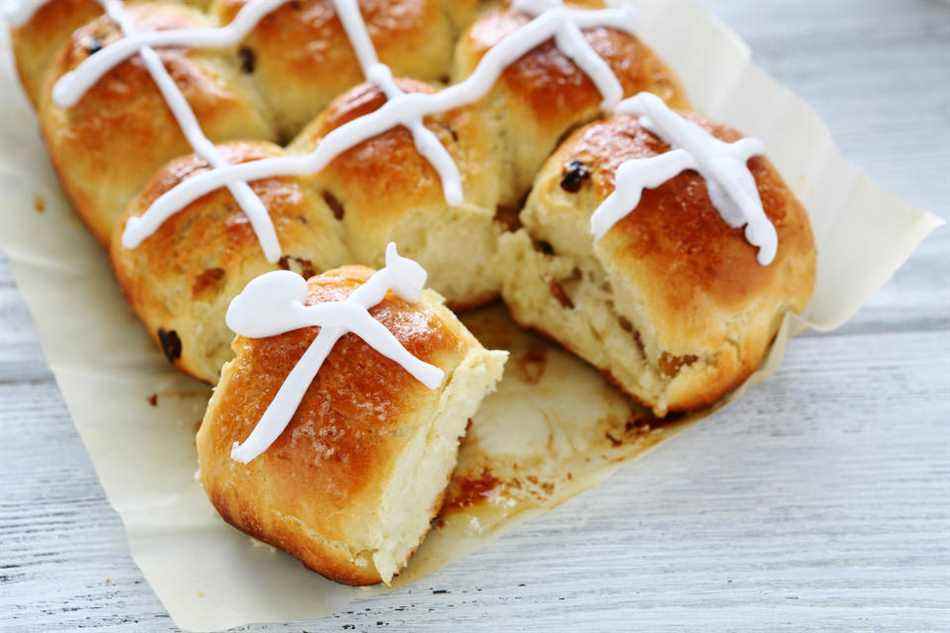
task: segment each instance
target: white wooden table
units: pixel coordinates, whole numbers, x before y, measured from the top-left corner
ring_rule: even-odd
[[[604,486],[503,537],[498,544],[469,557],[412,588],[362,603],[322,621],[250,629],[256,631],[486,631],[509,630],[542,631],[950,631],[950,229],[934,235],[888,286],[843,331],[796,340],[780,373],[734,408],[626,467]],[[31,320],[4,261],[0,262],[0,631],[167,631],[176,629],[129,557],[122,526],[106,501],[40,351]],[[816,105],[849,157],[886,188],[947,217],[950,206],[950,5],[934,0],[708,0],[708,5],[750,41],[759,63]]]

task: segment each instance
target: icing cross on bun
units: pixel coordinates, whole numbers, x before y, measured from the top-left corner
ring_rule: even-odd
[[[508,229],[543,160],[567,130],[594,117],[620,97],[650,89],[679,106],[686,102],[672,73],[637,39],[630,8],[573,8],[556,2],[495,4],[478,11],[464,0],[311,0],[219,0],[207,15],[173,2],[122,4],[117,0],[49,0],[21,13],[13,34],[19,71],[39,111],[41,124],[64,187],[82,218],[110,251],[117,276],[136,311],[173,364],[212,384],[229,354],[222,314],[229,300],[254,276],[270,269],[290,267],[311,275],[346,262],[381,267],[386,243],[394,241],[431,271],[430,283],[458,310],[486,304],[499,296],[498,239]],[[437,86],[395,76],[391,70],[411,69],[440,82]],[[454,62],[444,33],[463,31]],[[284,152],[267,143],[300,133]],[[260,256],[249,251],[246,228],[259,243]],[[301,132],[303,111],[320,115]],[[84,26],[74,18],[104,13]],[[453,244],[461,234],[467,237],[465,250]],[[42,70],[33,57],[53,60]]]
[[[660,98],[648,93],[642,93],[618,105],[617,113],[639,115],[641,125],[676,149],[659,157],[629,160],[619,166],[615,180],[617,188],[594,213],[591,219],[591,231],[598,240],[623,217],[638,205],[645,187],[656,187],[687,169],[699,172],[705,178],[710,198],[725,222],[734,228],[746,227],[745,234],[749,242],[759,248],[758,262],[765,267],[774,260],[778,244],[778,238],[774,227],[765,214],[757,187],[747,164],[750,158],[765,154],[764,144],[757,139],[745,138],[730,144],[723,143],[696,124],[676,114]]]
[[[386,267],[378,271],[344,300],[306,306],[304,302],[308,296],[307,282],[300,275],[289,271],[275,271],[256,278],[232,301],[227,314],[227,324],[236,334],[250,338],[265,338],[309,326],[320,326],[320,333],[291,371],[249,437],[239,445],[235,443],[231,453],[232,458],[243,463],[251,462],[269,447],[285,429],[307,390],[337,341],[348,332],[356,334],[376,351],[399,364],[416,379],[430,389],[438,389],[444,378],[444,371],[412,356],[384,326],[370,316],[368,309],[378,304],[390,289],[407,302],[419,301],[426,278],[426,271],[414,261],[399,256],[395,243],[389,243],[386,254]]]
[[[802,312],[813,292],[816,264],[815,245],[807,213],[754,141],[743,140],[736,130],[690,115],[674,114],[652,97],[641,97],[646,117],[620,114],[582,127],[569,137],[545,164],[520,215],[522,230],[502,237],[503,297],[517,323],[551,337],[604,372],[612,382],[661,416],[712,405],[759,368],[787,312]],[[738,189],[743,195],[741,214],[730,198]],[[749,221],[750,240],[740,227]]]
[[[282,270],[257,279],[236,299],[228,321],[254,338],[239,335],[233,342],[235,358],[225,366],[196,438],[201,480],[210,500],[224,519],[236,527],[299,558],[306,566],[336,581],[359,585],[391,581],[422,541],[441,505],[442,497],[456,463],[460,438],[482,401],[500,379],[508,353],[486,350],[431,290],[420,290],[426,274],[415,263],[400,257],[391,248],[388,268],[375,273],[358,265],[336,268],[303,282],[299,276]]]

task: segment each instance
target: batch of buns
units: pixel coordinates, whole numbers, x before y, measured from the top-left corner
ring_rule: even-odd
[[[335,0],[190,0],[186,3],[106,0],[40,0],[20,7],[11,30],[17,68],[65,191],[77,213],[106,249],[127,300],[171,364],[216,387],[197,439],[202,484],[221,517],[242,531],[282,549],[330,579],[352,584],[388,583],[406,564],[438,511],[468,421],[502,376],[506,353],[486,350],[453,314],[503,299],[517,324],[544,334],[599,369],[620,389],[661,417],[712,405],[757,370],[787,312],[803,310],[812,292],[817,256],[807,214],[767,159],[749,151],[737,163],[749,178],[744,205],[756,203],[778,243],[764,262],[750,222],[729,220],[728,204],[744,184],[719,167],[714,149],[751,148],[737,131],[695,116],[675,75],[622,20],[627,9],[587,2],[567,7],[553,0]],[[347,132],[353,138],[316,170],[247,179],[221,177],[225,187],[197,185],[227,168],[317,155]],[[416,117],[413,110],[480,73],[492,79],[475,99]],[[617,96],[640,100],[688,134],[709,136],[690,153],[674,145],[658,118],[616,108]],[[164,33],[183,35],[136,46],[92,75],[90,60],[134,35]],[[620,196],[626,166],[659,169],[663,178],[636,186],[634,203]],[[184,199],[135,241],[128,238],[162,203]],[[608,201],[622,211],[595,236],[590,221]],[[516,52],[493,72],[485,56],[503,57],[502,46]],[[270,433],[251,454],[238,459],[236,449]],[[425,384],[412,364],[438,372],[439,380]],[[359,128],[390,110],[397,122]],[[85,73],[88,85],[65,98],[68,86]],[[415,260],[427,271],[429,289],[422,292]],[[236,23],[247,27],[236,35],[223,29]],[[215,45],[186,45],[202,36]],[[262,220],[249,205],[267,209]]]

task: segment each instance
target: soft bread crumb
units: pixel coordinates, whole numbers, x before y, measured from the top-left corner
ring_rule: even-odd
[[[644,342],[644,333],[636,328],[636,315],[621,315],[616,312],[611,287],[603,270],[593,258],[583,261],[568,255],[545,254],[537,249],[525,230],[503,236],[500,260],[504,271],[503,294],[514,319],[523,326],[537,330],[560,341],[573,352],[603,371],[609,371],[613,380],[622,384],[630,394],[650,405],[659,416],[667,413],[666,385],[670,380],[649,363]]]
[[[403,568],[430,528],[432,518],[437,514],[439,502],[456,463],[460,438],[464,435],[468,421],[475,413],[484,397],[493,391],[502,374],[508,356],[507,352],[473,349],[456,369],[442,394],[437,410],[428,424],[421,425],[416,434],[397,461],[380,506],[380,541],[372,559],[384,583],[389,584],[397,572]]]

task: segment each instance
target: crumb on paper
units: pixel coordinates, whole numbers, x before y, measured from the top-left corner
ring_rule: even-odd
[[[35,194],[34,199],[34,209],[37,213],[41,214],[45,212],[46,208],[46,202],[44,197],[39,194]]]
[[[149,404],[153,407],[157,407],[158,403],[158,396],[156,393],[152,393],[147,399]]]
[[[263,549],[267,551],[272,554],[276,554],[277,550],[274,546],[256,539],[252,537],[248,537],[252,547],[255,548]]]

